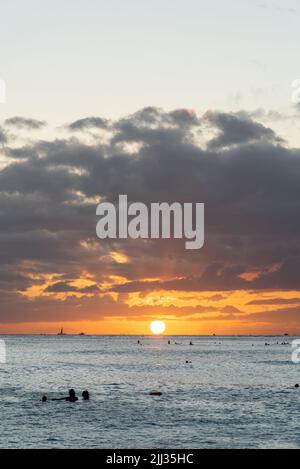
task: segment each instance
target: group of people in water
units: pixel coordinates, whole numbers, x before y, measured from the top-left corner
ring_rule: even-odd
[[[175,342],[174,341],[174,345],[183,345],[181,343]],[[193,346],[194,345],[192,341],[190,341],[189,344],[191,346]],[[168,345],[171,345],[172,344],[170,340],[168,340]]]
[[[290,344],[289,342],[282,342],[280,343],[277,341],[276,345],[285,345],[283,346],[287,345],[291,345]],[[265,346],[270,346],[271,344],[272,343],[265,342]],[[253,344],[252,346],[254,346]]]
[[[141,341],[139,339],[137,342],[138,345],[142,345]],[[181,343],[175,342],[174,341],[174,345],[182,345]],[[192,346],[194,345],[192,341],[191,342],[190,340],[189,345]],[[169,339],[168,341],[168,345],[171,345],[171,341]]]
[[[74,389],[70,389],[69,391],[69,395],[67,397],[59,398],[55,398],[49,399],[52,401],[64,401],[74,403],[78,401],[78,397],[77,397]],[[84,401],[88,401],[90,398],[89,392],[86,390],[85,389],[82,393],[82,398]],[[45,394],[42,398],[42,402],[44,402],[44,403],[48,401],[48,398]]]

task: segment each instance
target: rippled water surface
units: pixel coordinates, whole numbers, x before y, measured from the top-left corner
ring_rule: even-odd
[[[300,380],[300,366],[291,363],[291,345],[281,345],[282,341],[291,342],[292,338],[234,337],[170,337],[172,345],[168,345],[168,338],[116,336],[2,336],[7,348],[7,364],[0,366],[0,448],[235,448],[281,448],[300,448],[300,390],[293,387]],[[63,401],[41,402],[42,394],[50,397],[63,397],[72,386],[79,396],[84,388],[90,391],[92,401],[69,404]],[[148,394],[152,389],[163,392],[162,397],[153,397]],[[138,338],[143,343],[137,346]],[[191,338],[194,346],[188,345]],[[272,345],[266,347],[266,341]]]

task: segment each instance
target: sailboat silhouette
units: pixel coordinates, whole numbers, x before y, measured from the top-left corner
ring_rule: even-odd
[[[63,336],[67,334],[64,333],[64,329],[62,327],[61,330],[58,334],[59,336]]]

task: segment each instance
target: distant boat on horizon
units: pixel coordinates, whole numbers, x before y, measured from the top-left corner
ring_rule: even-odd
[[[64,330],[62,327],[61,330],[58,334],[60,336],[64,336],[67,334],[63,332],[65,331]]]

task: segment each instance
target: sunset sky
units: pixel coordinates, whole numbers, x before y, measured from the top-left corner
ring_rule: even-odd
[[[123,334],[148,334],[150,321],[165,320],[168,334],[300,334],[300,108],[292,101],[292,82],[299,77],[300,9],[298,1],[242,1],[156,0],[152,1],[52,0],[2,0],[0,10],[0,79],[5,80],[7,89],[6,104],[0,104],[0,333],[57,333],[62,326],[68,333]],[[120,194],[127,194],[130,200],[142,202],[182,202],[205,203],[205,247],[197,251],[186,251],[183,240],[99,240],[96,236],[96,206],[101,201],[116,201]]]

